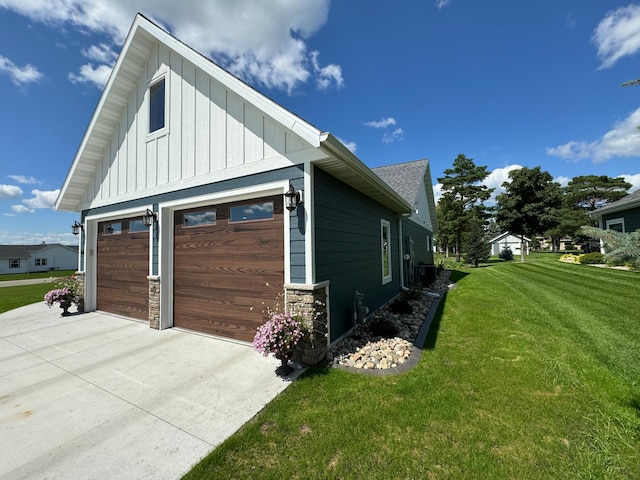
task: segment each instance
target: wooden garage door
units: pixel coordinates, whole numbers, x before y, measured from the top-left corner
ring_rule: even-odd
[[[220,205],[175,212],[174,272],[174,326],[246,341],[252,341],[257,327],[264,321],[262,312],[266,306],[273,307],[277,295],[282,291],[284,278],[284,245],[282,196],[278,196],[237,203]]]
[[[149,233],[149,229],[144,226],[139,216],[135,218],[99,223],[98,228],[97,251],[97,309],[108,312],[143,320],[148,320]]]

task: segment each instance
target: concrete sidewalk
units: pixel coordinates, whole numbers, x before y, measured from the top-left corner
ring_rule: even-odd
[[[251,346],[172,329],[161,331],[150,330],[144,323],[96,312],[66,317],[59,317],[59,310],[38,303],[0,314],[0,479],[51,478],[109,479],[178,478],[257,413],[291,383],[276,376],[277,360],[260,356]]]
[[[58,281],[62,281],[65,277],[46,277],[48,278],[31,279],[2,281],[0,278],[0,287],[7,287],[36,284],[51,283]]]

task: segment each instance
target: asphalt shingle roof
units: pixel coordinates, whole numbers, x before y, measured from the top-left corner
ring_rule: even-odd
[[[22,245],[0,245],[0,258],[29,258],[31,253],[36,252],[42,249],[60,244],[55,243],[55,244]],[[72,246],[69,248],[73,248],[77,249],[78,248]]]
[[[421,186],[424,182],[425,175],[428,165],[428,158],[420,160],[397,164],[373,168],[372,171],[399,194],[402,198],[412,205],[416,203]]]

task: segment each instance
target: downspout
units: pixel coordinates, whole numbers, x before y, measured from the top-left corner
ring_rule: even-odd
[[[409,217],[411,214],[402,214],[398,216],[399,248],[398,247],[399,255],[400,279],[400,286],[402,291],[408,291],[409,289],[404,282],[404,254],[403,250],[404,246],[403,229],[403,225],[402,223],[404,219]]]

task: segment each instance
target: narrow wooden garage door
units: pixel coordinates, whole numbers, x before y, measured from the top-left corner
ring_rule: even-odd
[[[148,320],[149,233],[149,229],[144,226],[140,218],[133,218],[99,223],[98,228],[97,251],[97,309],[108,312],[143,320]]]
[[[174,326],[246,341],[252,341],[257,327],[264,321],[263,311],[266,306],[273,308],[277,295],[282,291],[284,278],[284,224],[282,196],[277,196],[249,201],[181,211],[175,213],[174,270]]]

